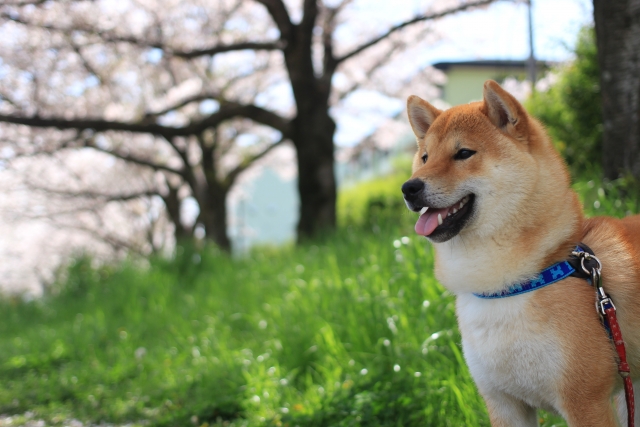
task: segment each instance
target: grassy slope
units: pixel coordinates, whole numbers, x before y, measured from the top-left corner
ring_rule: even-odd
[[[259,251],[247,260],[233,260],[212,251],[184,252],[172,263],[154,259],[147,270],[129,265],[93,270],[87,262],[80,262],[70,269],[68,286],[60,295],[28,304],[5,302],[1,312],[9,314],[0,326],[0,412],[23,412],[31,409],[49,418],[57,415],[118,422],[148,418],[155,422],[188,425],[193,414],[203,422],[242,417],[249,425],[290,420],[307,425],[351,425],[369,420],[374,425],[484,425],[485,413],[461,360],[451,301],[431,277],[431,257],[422,239],[404,239],[397,249],[392,243],[403,236],[391,233],[342,232],[323,243],[294,250]]]
[[[366,228],[344,225],[337,234],[302,248],[260,249],[246,259],[231,259],[211,249],[184,248],[173,261],[152,258],[146,267],[129,263],[94,269],[87,260],[78,260],[54,293],[41,300],[25,303],[16,299],[0,301],[0,413],[21,414],[28,410],[52,424],[72,417],[95,422],[149,422],[154,425],[265,425],[338,426],[488,425],[486,412],[462,360],[451,298],[432,277],[432,255],[424,239],[412,236],[413,216],[395,206],[393,199],[383,195],[375,200],[375,209],[362,209],[362,188],[344,193],[341,202],[345,224],[370,223]],[[637,210],[637,202],[619,201],[621,184],[604,186],[585,183],[577,185],[589,206],[609,214]],[[372,184],[364,193],[390,195],[398,188],[393,178]],[[554,422],[543,414],[547,427]]]

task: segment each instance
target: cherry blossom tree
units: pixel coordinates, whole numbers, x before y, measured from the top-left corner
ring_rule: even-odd
[[[209,237],[225,249],[231,248],[226,231],[226,195],[237,176],[284,141],[290,141],[296,149],[300,206],[297,234],[300,240],[336,226],[336,182],[334,172],[334,138],[337,125],[329,110],[353,90],[366,86],[389,61],[429,38],[431,22],[451,14],[489,5],[495,0],[452,0],[404,14],[402,20],[373,29],[357,19],[364,6],[355,1],[305,0],[289,4],[279,0],[215,0],[31,1],[13,0],[0,6],[0,76],[0,122],[6,123],[0,131],[4,144],[11,147],[9,157],[77,150],[93,150],[139,168],[146,168],[155,178],[144,194],[154,192],[162,198],[177,235],[190,233],[182,227],[179,205],[185,197],[193,197],[199,205],[199,219]],[[386,84],[397,85],[403,82],[387,72]],[[26,134],[16,141],[12,134]]]

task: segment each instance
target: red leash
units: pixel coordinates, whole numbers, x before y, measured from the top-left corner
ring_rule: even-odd
[[[591,282],[596,290],[596,308],[601,317],[601,319],[613,342],[618,356],[618,371],[624,382],[625,396],[627,407],[628,427],[634,427],[634,418],[635,410],[633,385],[630,375],[630,368],[626,356],[626,350],[620,327],[617,318],[615,305],[602,286],[601,268],[602,266],[600,260],[593,253],[585,252],[573,252],[572,255],[581,259],[580,264],[585,273],[589,274]],[[589,268],[585,267],[585,261],[586,260]],[[594,260],[597,264],[593,263]]]
[[[634,399],[634,393],[632,381],[630,375],[630,368],[627,362],[625,346],[617,319],[615,306],[608,299],[611,304],[612,305],[604,310],[604,314],[618,355],[618,371],[624,382],[625,394],[628,418],[628,427],[634,427],[634,414],[635,410]]]

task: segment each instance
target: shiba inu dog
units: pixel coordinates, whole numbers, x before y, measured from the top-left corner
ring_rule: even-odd
[[[553,411],[564,417],[571,427],[617,427],[615,406],[623,426],[627,418],[621,379],[618,375],[616,352],[594,307],[596,299],[594,289],[584,279],[569,277],[545,287],[505,298],[485,299],[477,295],[499,292],[536,277],[542,270],[566,259],[580,241],[591,247],[602,264],[603,285],[615,303],[632,376],[637,391],[640,368],[640,215],[621,219],[603,217],[585,219],[576,193],[571,189],[568,171],[541,124],[527,113],[521,104],[494,81],[486,81],[483,100],[442,111],[416,96],[408,98],[408,117],[418,143],[411,178],[402,187],[407,207],[420,215],[414,230],[434,243],[436,255],[435,274],[439,281],[456,296],[456,308],[465,358],[479,391],[486,401],[492,426],[538,426],[536,408]]]

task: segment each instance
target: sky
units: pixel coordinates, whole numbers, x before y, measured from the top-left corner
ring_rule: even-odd
[[[527,13],[527,7],[524,3],[498,2],[487,9],[465,13],[441,20],[438,25],[444,37],[443,41],[427,54],[433,62],[446,61],[484,59],[523,59],[529,56],[529,47]],[[577,33],[582,26],[592,22],[592,2],[588,0],[532,0],[533,9],[534,49],[537,59],[556,61],[562,61],[570,58]]]
[[[436,25],[440,40],[420,54],[420,62],[423,67],[439,62],[498,59],[509,60],[523,60],[529,56],[528,8],[524,2],[499,1],[484,9],[461,13],[440,20]],[[592,0],[532,0],[533,10],[532,17],[534,32],[534,53],[538,60],[561,62],[571,59],[578,32],[583,26],[593,22]],[[378,93],[360,91],[347,98],[345,107],[333,111],[338,126],[335,138],[337,146],[353,146],[376,129],[375,123],[397,113],[405,107],[403,101],[381,97]],[[403,20],[399,13],[398,1],[378,0],[369,0],[357,14],[373,24],[392,21],[399,22]],[[423,0],[403,0],[415,4],[416,14]]]

